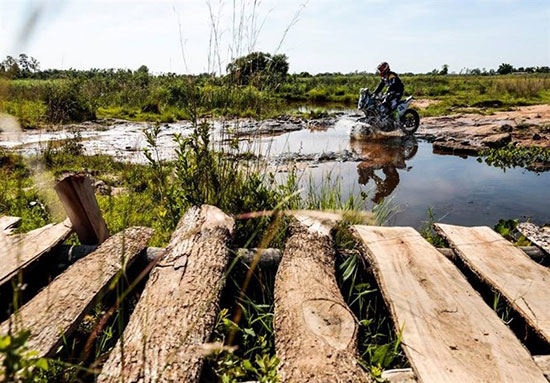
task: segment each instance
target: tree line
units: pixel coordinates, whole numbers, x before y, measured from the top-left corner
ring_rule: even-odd
[[[238,85],[250,85],[266,87],[276,87],[287,80],[289,73],[289,66],[288,57],[283,54],[272,54],[261,52],[254,52],[245,56],[237,58],[228,64],[226,68],[227,74],[221,78]],[[40,70],[40,61],[23,53],[17,57],[7,56],[0,64],[0,77],[10,79],[45,79],[68,78],[93,78],[98,76],[123,78],[136,75],[143,77],[152,76],[147,66],[143,65],[136,70],[126,69],[100,69],[96,68],[85,70],[69,69],[65,70],[57,69]],[[504,75],[516,73],[550,73],[550,66],[515,67],[507,63],[501,63],[497,69],[464,68],[459,71],[458,75]],[[342,76],[346,74],[338,72],[319,73],[314,75],[304,71],[290,76],[301,78],[335,76]],[[213,78],[214,74],[206,73],[190,76],[173,73],[164,73],[157,75],[163,77],[178,77]],[[440,70],[435,69],[426,74],[433,75],[443,75],[456,74],[449,72],[449,67],[446,63]],[[373,73],[355,71],[348,74],[361,75],[369,75]],[[412,76],[416,74],[407,72],[402,74]]]

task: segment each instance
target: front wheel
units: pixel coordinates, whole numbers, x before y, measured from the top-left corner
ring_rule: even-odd
[[[401,128],[405,134],[411,135],[415,133],[419,126],[420,121],[420,117],[417,111],[413,109],[407,109],[400,119],[401,123]]]

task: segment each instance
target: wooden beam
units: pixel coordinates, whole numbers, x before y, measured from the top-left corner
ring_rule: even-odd
[[[470,269],[484,281],[501,294],[509,303],[543,339],[550,343],[550,295],[548,291],[550,284],[550,269],[535,262],[522,251],[488,227],[466,227],[443,224],[435,224],[436,230],[446,239],[457,254]]]
[[[528,352],[512,332],[469,284],[466,279],[455,266],[424,239],[412,228],[396,227],[353,226],[355,233],[366,249],[366,256],[373,268],[378,284],[393,318],[396,330],[402,334],[402,346],[419,381],[426,383],[501,382],[529,382],[546,383],[546,380]]]
[[[55,279],[51,283],[0,326],[0,334],[6,334],[11,329],[27,329],[32,332],[28,344],[29,350],[36,350],[39,356],[52,356],[62,343],[62,338],[69,335],[76,327],[83,316],[89,310],[117,273],[126,268],[146,246],[147,242],[153,232],[152,228],[134,227],[121,232],[110,238],[99,247],[96,251],[75,263]]]
[[[540,355],[532,357],[548,380],[549,382],[550,380],[550,355]]]
[[[7,235],[0,233],[0,286],[10,281],[20,270],[24,270],[57,245],[62,242],[68,237],[72,230],[71,223],[67,219],[65,222],[57,224],[50,224],[40,228],[31,231],[25,234],[11,235]]]
[[[233,234],[234,220],[215,207],[205,205],[200,208],[190,208],[180,221],[165,252],[152,271],[142,295],[121,338],[111,353],[98,378],[98,382],[198,382],[204,358],[204,345],[209,339],[217,317],[220,293],[225,281],[225,271],[230,256],[226,243]]]
[[[526,223],[519,223],[517,226],[518,231],[522,234],[531,242],[546,252],[546,254],[550,254],[550,227],[542,228],[532,223],[524,222]]]
[[[56,184],[54,188],[58,195],[68,216],[72,223],[74,230],[83,244],[100,244],[106,240],[109,236],[108,230],[98,205],[90,179],[85,174],[70,174],[65,176]]]
[[[383,372],[381,377],[389,383],[414,383],[418,382],[417,378],[414,372],[411,368],[406,368],[404,369],[386,370]],[[534,361],[541,370],[545,376],[548,381],[550,381],[550,355],[544,355],[542,356],[533,356]]]
[[[19,217],[5,216],[0,216],[0,234],[3,234],[2,233],[6,235],[11,234],[11,229],[21,222],[21,218]]]
[[[279,374],[284,383],[358,382],[371,382],[370,378],[359,365],[357,359],[357,320],[344,301],[335,278],[335,255],[330,234],[333,223],[305,214],[298,214],[292,228],[292,234],[286,243],[285,250],[275,278],[274,303],[274,330],[276,354],[280,360]]]
[[[402,369],[398,369],[388,370],[383,371],[381,376],[383,380],[384,378],[386,383],[416,383],[417,381],[416,376],[411,368],[406,368]]]

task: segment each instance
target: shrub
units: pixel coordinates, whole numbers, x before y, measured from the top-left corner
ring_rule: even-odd
[[[46,118],[48,122],[55,123],[63,123],[73,121],[84,121],[96,118],[95,109],[91,102],[83,96],[82,87],[82,82],[74,80],[69,81],[65,81],[47,82],[44,86],[42,90],[43,99],[46,106]]]

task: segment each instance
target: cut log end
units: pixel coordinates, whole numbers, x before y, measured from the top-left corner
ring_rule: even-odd
[[[74,230],[83,244],[102,244],[109,236],[109,232],[105,223],[98,205],[90,179],[84,174],[67,174],[57,182],[54,188],[73,226]]]
[[[275,346],[277,355],[281,361],[279,373],[283,381],[291,383],[314,382],[370,382],[370,377],[359,367],[357,359],[357,321],[347,306],[339,290],[334,273],[334,253],[330,232],[333,222],[306,214],[299,214],[293,225],[292,234],[288,240],[276,275],[274,296],[275,300],[274,323]]]

